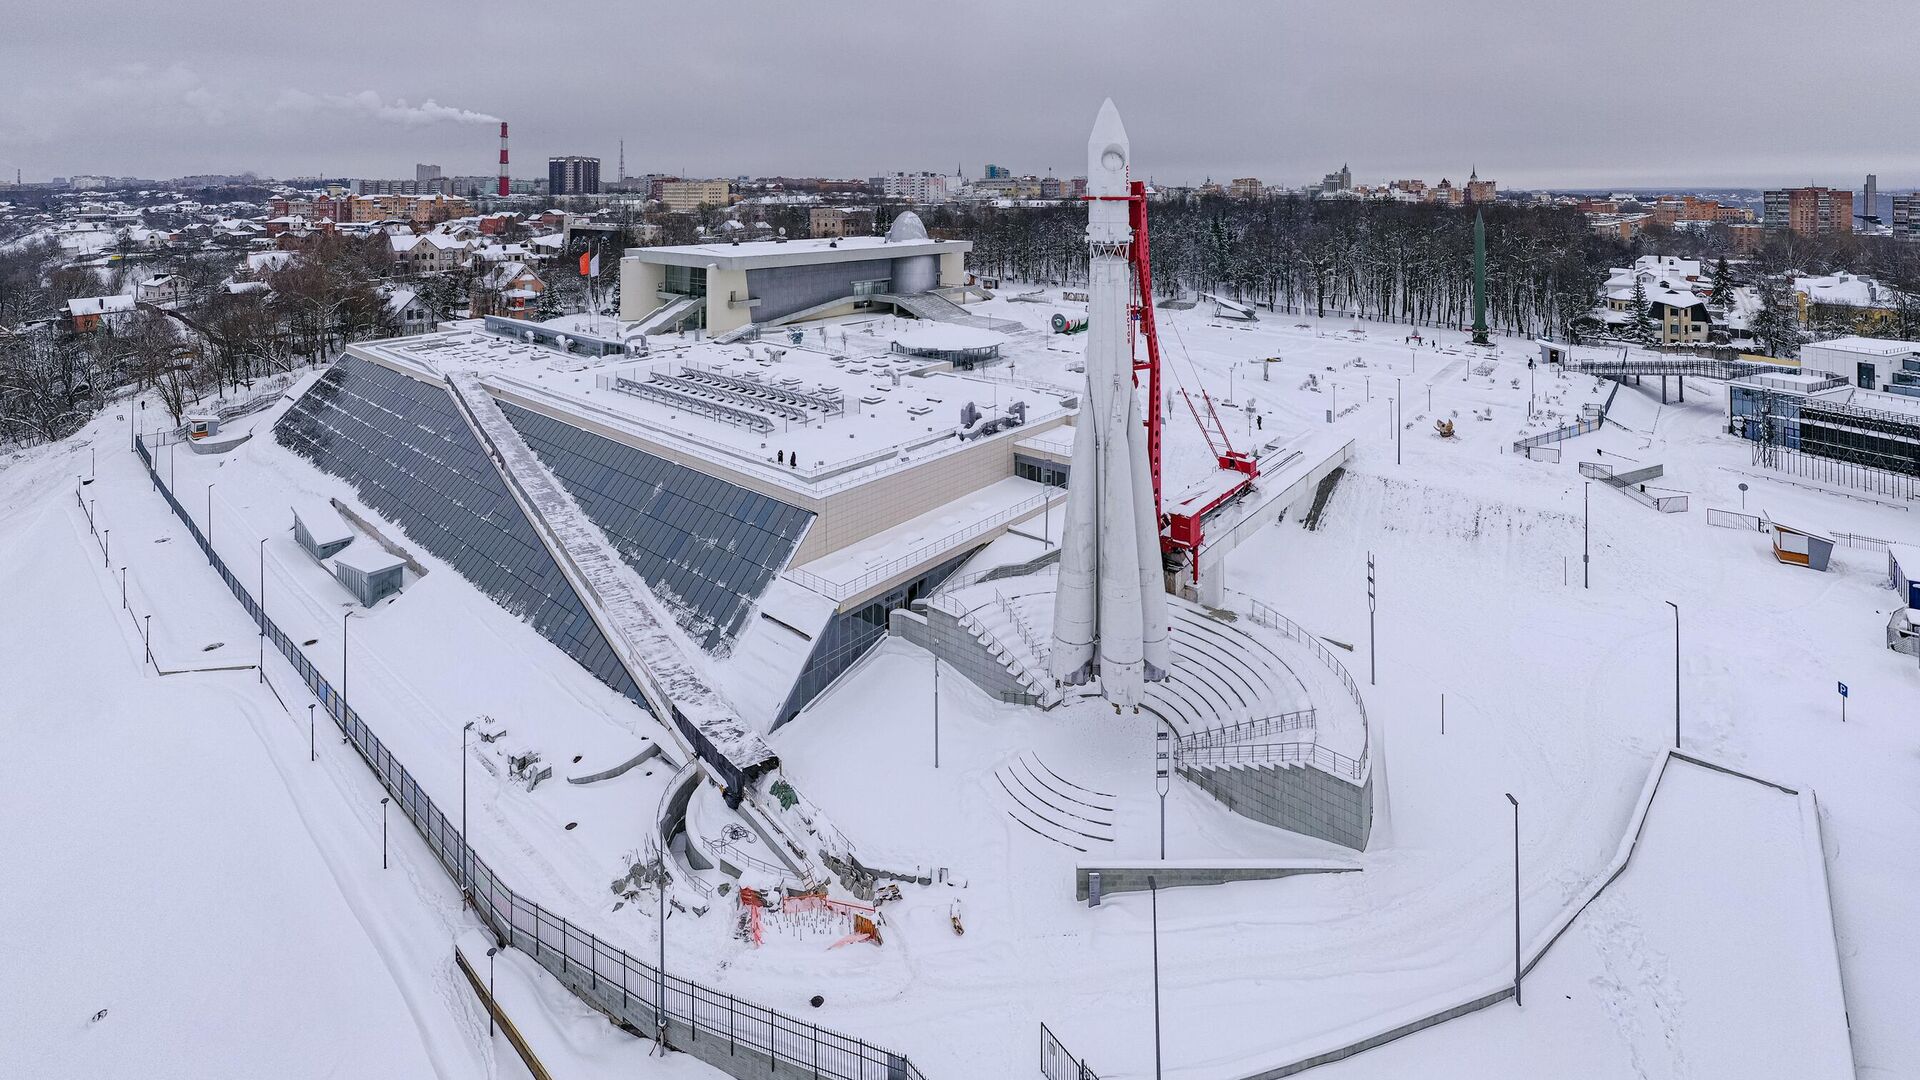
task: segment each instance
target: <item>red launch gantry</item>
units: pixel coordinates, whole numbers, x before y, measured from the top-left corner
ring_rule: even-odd
[[[1131,181],[1127,195],[1129,222],[1133,235],[1131,258],[1135,287],[1130,308],[1130,336],[1135,343],[1144,336],[1147,356],[1141,361],[1134,345],[1136,386],[1141,372],[1147,372],[1148,407],[1146,420],[1151,477],[1163,553],[1183,552],[1198,580],[1198,553],[1203,541],[1203,523],[1207,516],[1249,492],[1258,474],[1258,460],[1250,454],[1234,449],[1209,395],[1201,389],[1206,420],[1185,390],[1181,392],[1222,472],[1195,483],[1169,508],[1162,491],[1162,416],[1161,359],[1153,306],[1145,182]],[[1088,200],[1115,196],[1087,196]]]

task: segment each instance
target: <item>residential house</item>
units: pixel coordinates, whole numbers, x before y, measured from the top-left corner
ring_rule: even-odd
[[[128,295],[114,295],[70,299],[67,303],[69,329],[76,333],[88,333],[104,327],[110,331],[117,324],[131,317],[137,309],[135,297]]]
[[[177,275],[163,275],[138,283],[135,288],[135,296],[138,301],[160,304],[176,303],[186,298],[187,288],[185,280]]]
[[[523,262],[505,261],[495,265],[480,279],[474,304],[473,315],[498,314],[513,316],[525,316],[538,296],[547,289],[545,282]]]

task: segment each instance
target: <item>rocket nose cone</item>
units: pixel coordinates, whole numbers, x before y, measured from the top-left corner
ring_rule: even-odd
[[[1116,182],[1123,185],[1130,159],[1130,142],[1113,101],[1109,97],[1102,104],[1088,140],[1088,174],[1091,186],[1098,184],[1104,192],[1107,186]]]

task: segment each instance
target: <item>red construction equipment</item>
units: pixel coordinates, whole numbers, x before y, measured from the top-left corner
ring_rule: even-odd
[[[1148,444],[1156,517],[1159,522],[1163,554],[1179,551],[1191,562],[1196,580],[1205,517],[1248,492],[1258,475],[1258,460],[1253,455],[1234,450],[1208,394],[1201,392],[1212,426],[1202,419],[1190,396],[1182,392],[1221,469],[1240,474],[1198,506],[1169,513],[1163,497],[1161,360],[1153,304],[1146,188],[1144,182],[1132,181],[1126,196],[1085,196],[1089,199],[1122,199],[1128,202],[1129,223],[1133,233],[1131,256],[1135,288],[1130,307],[1130,346],[1136,353],[1134,364],[1136,386],[1141,371],[1147,372],[1147,411]],[[1137,358],[1137,340],[1145,337],[1146,359]]]

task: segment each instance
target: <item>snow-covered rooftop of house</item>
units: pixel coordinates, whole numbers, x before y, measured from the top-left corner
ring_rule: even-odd
[[[135,298],[128,295],[74,298],[66,302],[70,316],[76,317],[122,313],[135,310]]]
[[[248,270],[256,272],[281,269],[293,263],[298,257],[298,252],[276,250],[248,254],[244,260]]]
[[[1794,291],[1805,295],[1809,303],[1843,304],[1862,307],[1878,307],[1893,303],[1894,292],[1872,278],[1846,273],[1818,277],[1795,277],[1793,283]]]

